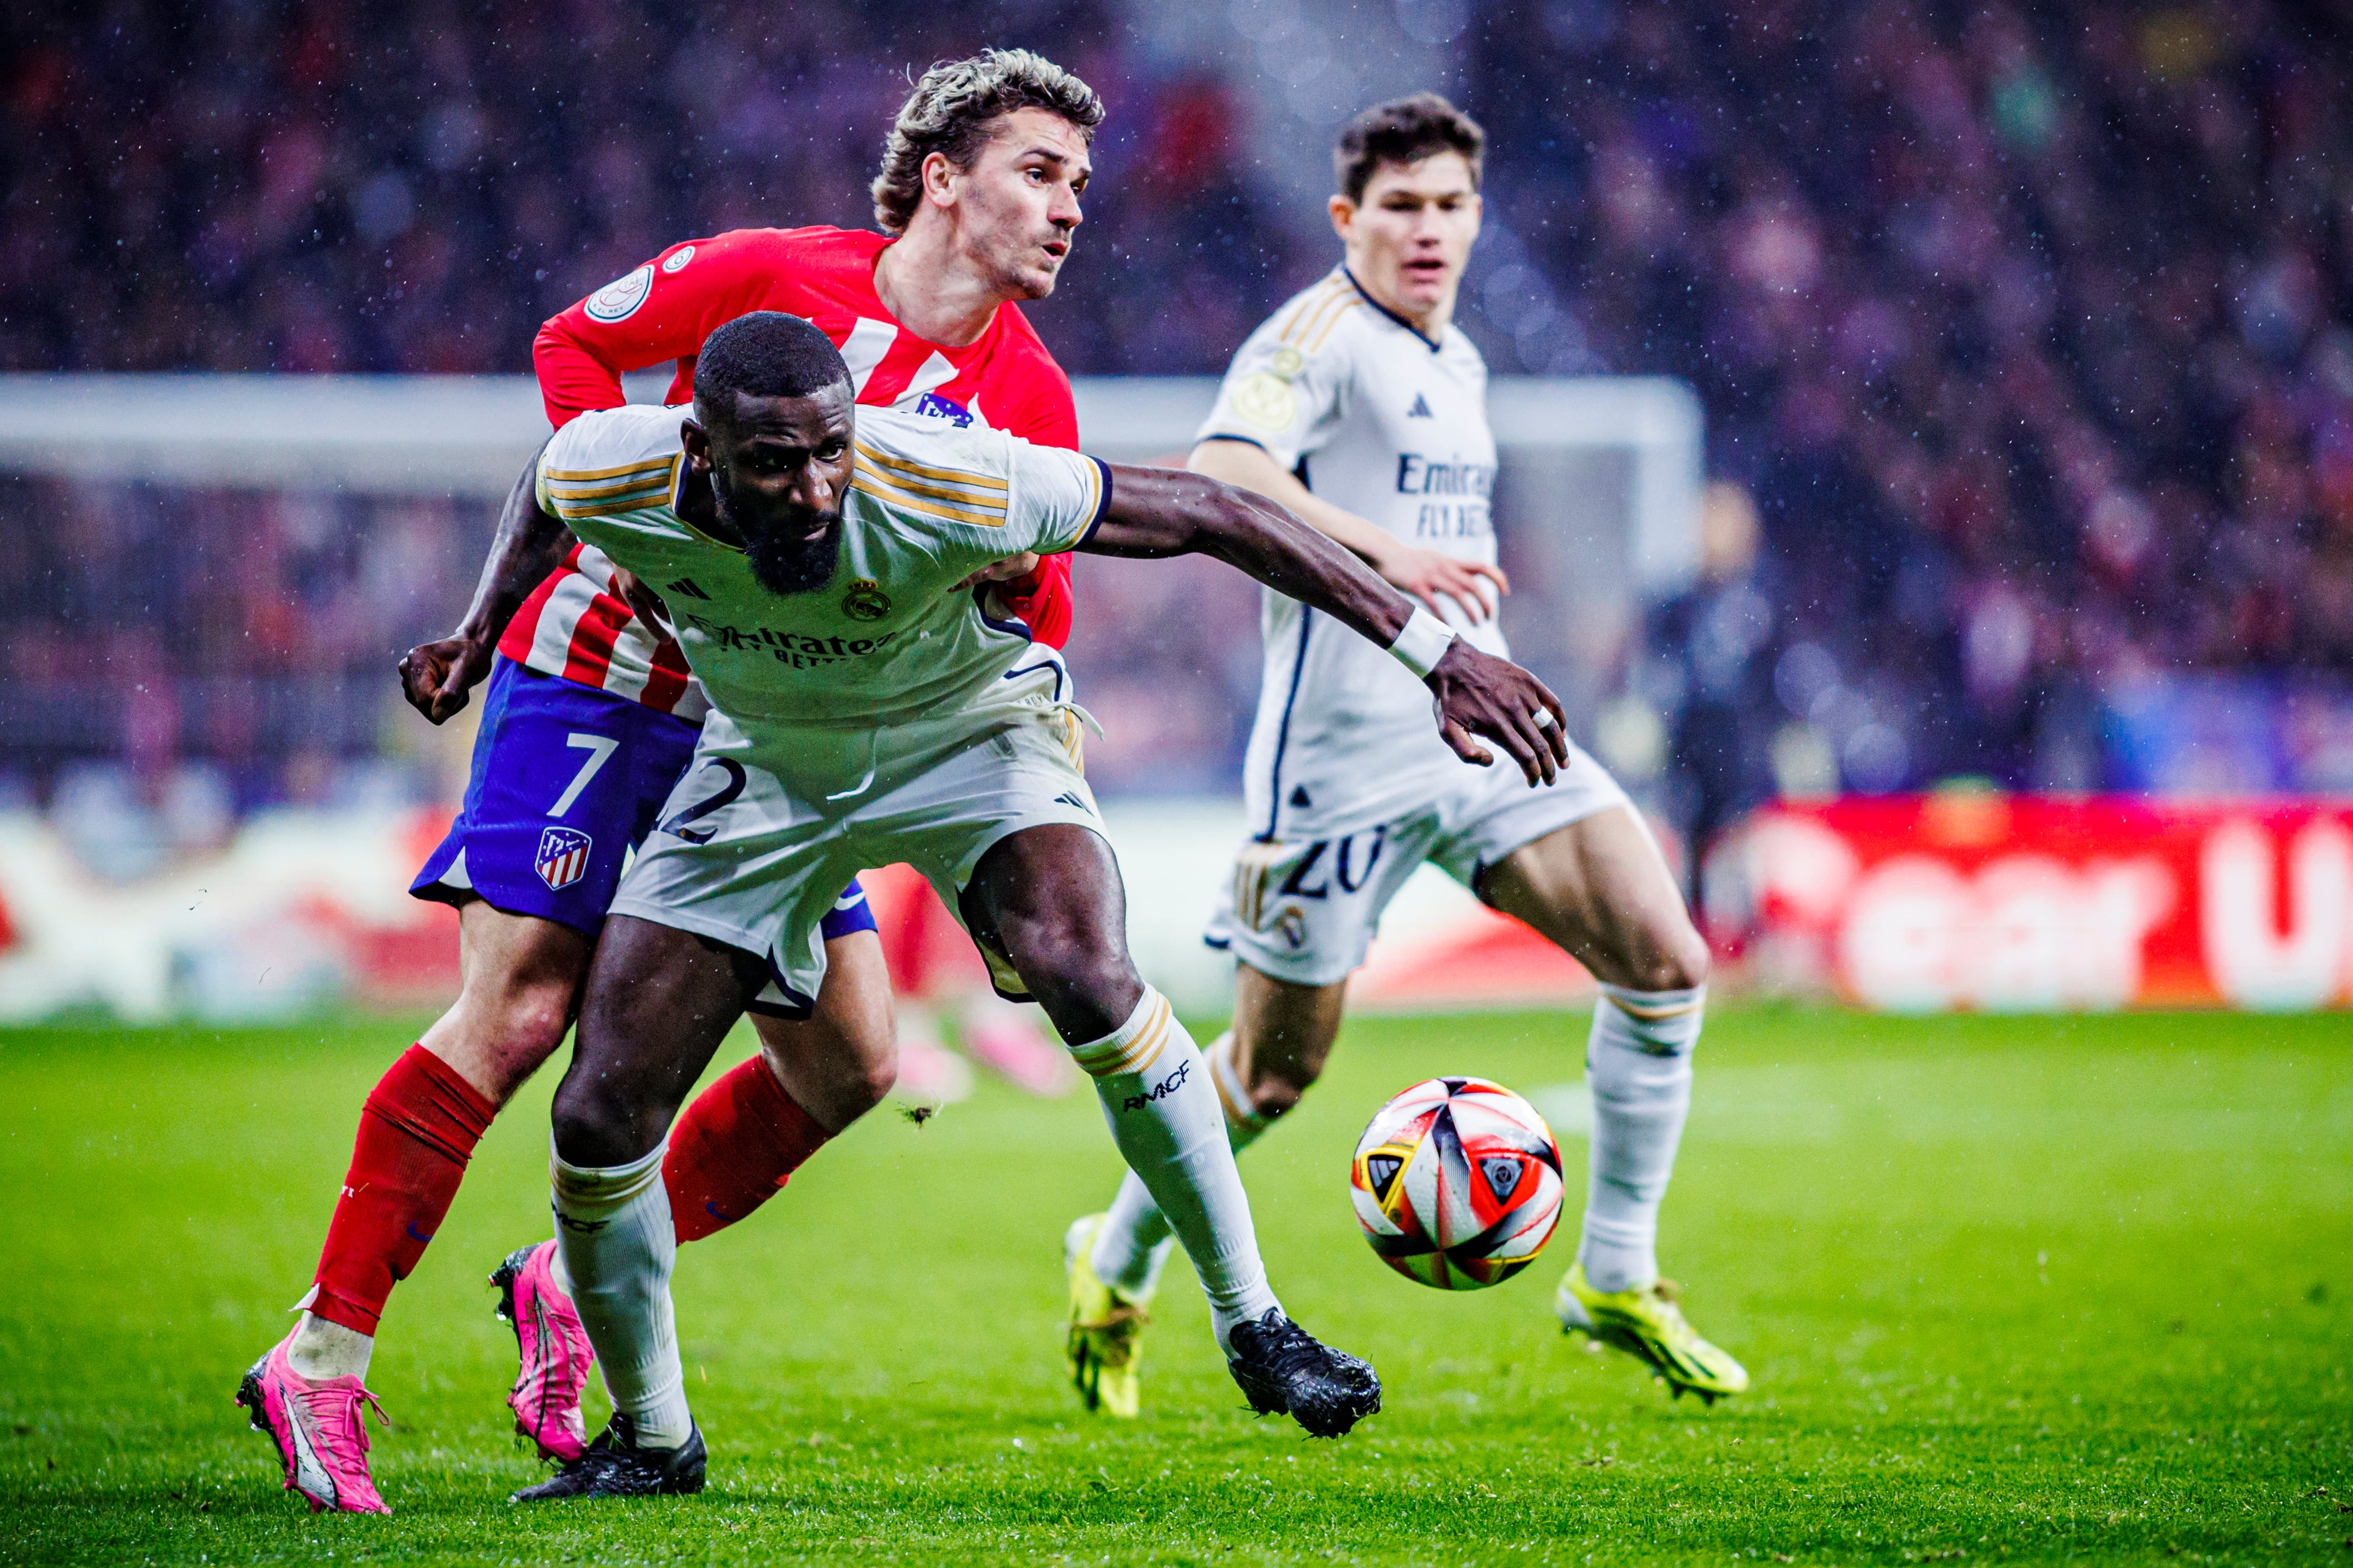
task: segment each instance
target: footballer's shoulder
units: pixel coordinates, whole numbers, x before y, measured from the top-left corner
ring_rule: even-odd
[[[1015,438],[1006,432],[981,426],[961,426],[948,420],[892,407],[861,406],[856,410],[854,441],[859,467],[920,474],[960,473],[1002,480],[1010,459],[1008,447]]]
[[[1008,522],[1016,437],[981,426],[961,427],[943,419],[887,408],[860,408],[857,415],[851,491],[881,506],[898,529],[934,533],[940,524],[1001,529]]]
[[[682,454],[681,426],[688,409],[650,405],[630,405],[583,414],[557,431],[543,451],[539,463],[539,489],[543,504],[567,520],[589,511],[609,511],[623,506],[661,505],[670,497]]]
[[[1311,358],[1331,348],[1347,319],[1361,313],[1365,300],[1345,268],[1335,267],[1329,274],[1284,302],[1253,335],[1253,346],[1278,355]]]
[[[891,239],[873,231],[849,230],[828,226],[807,226],[796,227],[749,227],[725,231],[696,245],[699,251],[747,262],[822,267],[830,264],[871,267],[872,258]]]
[[[691,415],[691,405],[628,404],[585,413],[566,424],[552,439],[548,448],[551,463],[560,457],[565,469],[607,460],[619,461],[670,455],[681,450],[681,423]]]

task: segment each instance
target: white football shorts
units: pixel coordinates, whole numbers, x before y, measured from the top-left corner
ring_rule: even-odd
[[[1015,831],[1057,822],[1103,830],[1083,769],[1080,719],[1070,704],[996,709],[977,726],[971,715],[879,731],[791,731],[758,738],[715,711],[706,722],[695,758],[617,889],[610,911],[692,932],[765,957],[772,977],[752,1009],[791,1019],[808,1016],[827,969],[820,924],[846,882],[862,870],[905,861],[923,873],[960,921],[959,895],[987,849]],[[1026,995],[1008,963],[982,946],[997,988],[1016,999]]]
[[[1241,847],[1204,940],[1272,978],[1304,985],[1336,984],[1363,963],[1382,911],[1424,859],[1431,861],[1475,893],[1482,871],[1525,844],[1612,806],[1630,804],[1620,787],[1600,764],[1572,744],[1567,763],[1550,785],[1530,787],[1516,764],[1489,742],[1498,759],[1491,768],[1463,767],[1460,781],[1420,810],[1340,837],[1314,839],[1251,839]]]

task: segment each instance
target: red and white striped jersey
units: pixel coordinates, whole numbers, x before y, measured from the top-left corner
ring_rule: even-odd
[[[533,670],[565,677],[698,723],[709,713],[709,703],[677,643],[668,636],[649,631],[614,588],[615,565],[602,552],[583,543],[569,553],[563,568],[546,577],[519,610],[500,643],[501,653]]]
[[[875,263],[892,239],[878,233],[813,227],[739,230],[677,246],[546,321],[537,337],[533,361],[550,420],[558,428],[583,412],[622,405],[621,373],[674,361],[670,404],[691,401],[694,356],[712,330],[754,310],[780,310],[809,319],[835,342],[850,368],[858,402],[936,416],[956,426],[1000,428],[1038,444],[1076,448],[1078,429],[1069,381],[1015,305],[1003,304],[980,339],[958,349],[934,344],[902,327],[882,305],[872,284]],[[674,642],[640,624],[611,586],[612,563],[584,546],[527,599],[501,638],[500,652],[534,670],[559,675],[697,721],[708,708]],[[1037,640],[1060,647],[1071,624],[1068,557],[1051,556],[1025,592],[1001,595]]]

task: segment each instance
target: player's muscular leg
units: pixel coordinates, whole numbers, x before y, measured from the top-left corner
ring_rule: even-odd
[[[1233,1029],[1234,1071],[1250,1096],[1251,1111],[1269,1121],[1291,1110],[1322,1072],[1337,1035],[1345,1007],[1345,984],[1307,985],[1277,979],[1244,963],[1237,970]]]
[[[1674,879],[1650,834],[1631,808],[1620,805],[1595,814],[1512,852],[1484,874],[1479,891],[1496,908],[1527,923],[1579,961],[1602,983],[1642,992],[1680,992],[1704,984],[1710,963],[1706,943],[1694,926]]]
[[[593,948],[592,938],[557,921],[501,910],[477,898],[459,910],[461,995],[418,1042],[495,1105],[502,1105],[557,1047],[569,1026]]]
[[[368,1363],[377,1316],[396,1282],[414,1268],[456,1192],[466,1160],[493,1114],[558,1047],[568,1026],[591,951],[588,938],[559,922],[502,911],[477,899],[460,909],[461,995],[419,1040],[420,1047],[480,1099],[473,1110],[453,1112],[448,1107],[464,1092],[431,1084],[431,1070],[412,1066],[417,1053],[406,1054],[376,1087],[363,1112],[352,1168],[327,1238],[310,1305],[286,1344],[289,1364],[304,1377],[358,1375]]]
[[[964,910],[974,934],[1006,955],[1066,1041],[1098,1040],[1119,1028],[1142,997],[1145,986],[1127,952],[1124,894],[1117,866],[1106,841],[1090,829],[1064,823],[1027,828],[1000,840],[981,858],[962,897]]]
[[[1595,815],[1514,851],[1482,879],[1482,891],[1494,906],[1525,921],[1586,964],[1605,987],[1595,1005],[1584,1055],[1593,1110],[1587,1201],[1577,1259],[1556,1293],[1555,1309],[1564,1327],[1636,1352],[1677,1390],[1695,1389],[1710,1399],[1746,1388],[1747,1376],[1734,1360],[1698,1337],[1657,1287],[1657,1224],[1691,1100],[1694,1053],[1702,1029],[1708,954],[1655,844],[1630,807],[1620,805]]]
[[[811,1018],[799,1022],[754,1016],[764,1058],[781,1087],[828,1133],[837,1133],[882,1100],[895,1085],[898,1068],[895,1003],[880,940],[871,931],[860,931],[827,942],[828,968]]]
[[[1255,1323],[1279,1305],[1266,1283],[1218,1094],[1198,1047],[1165,1000],[1138,976],[1126,948],[1124,889],[1109,845],[1087,827],[1060,823],[1024,829],[1003,839],[983,857],[963,896],[964,911],[976,935],[1007,955],[1089,1073],[1121,1153],[1180,1240],[1201,1279],[1221,1345],[1241,1322]]]
[[[553,1121],[556,1152],[575,1167],[611,1167],[637,1161],[655,1149],[717,1047],[765,982],[762,963],[750,954],[683,931],[618,914],[607,921],[589,967],[572,1063],[554,1096]]]

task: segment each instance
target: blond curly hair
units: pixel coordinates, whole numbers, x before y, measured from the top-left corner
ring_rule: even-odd
[[[1104,114],[1097,93],[1074,74],[1029,49],[990,49],[965,59],[936,63],[914,84],[886,140],[881,170],[870,185],[878,226],[893,235],[902,233],[923,200],[923,165],[931,153],[939,153],[959,170],[968,168],[988,138],[990,122],[1001,116],[1029,106],[1046,110],[1072,123],[1090,142]]]

